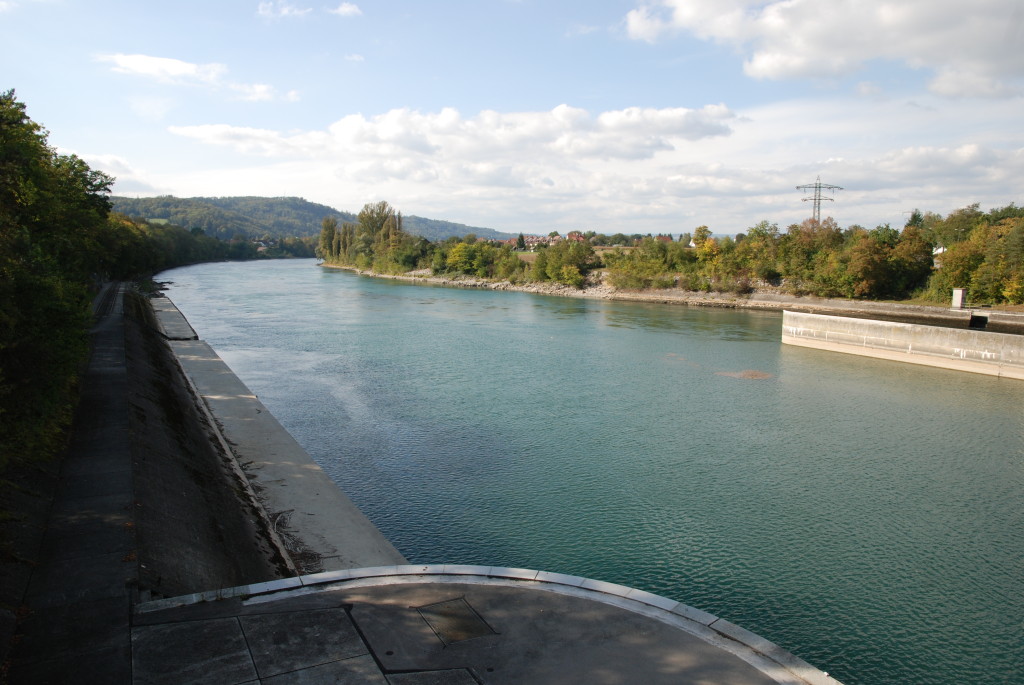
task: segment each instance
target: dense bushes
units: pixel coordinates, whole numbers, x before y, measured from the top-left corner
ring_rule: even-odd
[[[917,296],[944,303],[954,287],[968,288],[972,303],[1024,303],[1024,211],[1012,205],[983,213],[974,204],[944,217],[915,211],[901,231],[884,224],[871,229],[855,225],[842,230],[832,218],[792,225],[783,233],[777,225],[764,220],[736,237],[715,238],[705,225],[675,241],[668,236],[606,236],[589,233],[538,247],[529,265],[509,245],[477,241],[474,235],[434,243],[404,233],[400,215],[384,202],[365,206],[357,223],[348,222],[339,227],[334,219],[325,219],[317,253],[329,262],[393,274],[428,269],[436,275],[462,275],[514,282],[555,282],[583,288],[591,271],[604,267],[608,284],[616,288],[634,290],[676,288],[689,290],[747,293],[758,287],[774,286],[792,294],[871,299],[903,299]],[[597,256],[592,245],[616,245]]]
[[[811,219],[780,232],[777,225],[764,221],[733,238],[712,238],[706,231],[696,230],[692,249],[682,243],[646,238],[634,249],[613,251],[603,256],[611,286],[632,289],[678,287],[691,290],[747,292],[756,284],[780,286],[790,293],[822,296],[876,299],[901,299],[919,294],[936,301],[947,301],[954,286],[968,288],[970,300],[977,303],[1024,303],[1024,211],[1011,205],[986,213],[979,212],[976,204],[945,217],[915,212],[900,232],[885,224],[869,230],[856,225],[843,230],[830,217],[819,223]]]
[[[783,285],[792,292],[828,296],[880,298],[902,296],[923,285],[931,264],[931,247],[914,228],[901,234],[885,225],[870,231],[857,227],[842,231],[831,218],[819,223],[812,220],[793,226],[783,235],[774,224],[762,222],[735,238],[715,239],[706,234],[699,235],[694,248],[648,239],[630,253],[612,253],[605,258],[611,284],[623,288],[678,287],[693,290],[714,290],[741,293],[750,292],[756,283],[767,285]]]
[[[356,223],[346,222],[339,227],[333,218],[324,219],[316,254],[328,263],[371,270],[380,273],[398,273],[428,269],[435,275],[466,275],[482,279],[503,280],[515,283],[530,281],[563,283],[578,288],[583,286],[589,272],[601,264],[590,242],[564,240],[538,250],[531,266],[518,256],[510,245],[479,241],[473,234],[436,243],[405,233],[402,229],[402,216],[385,202],[367,204],[360,213]]]
[[[953,213],[944,219],[934,215],[920,217],[920,229],[923,235],[931,237],[944,251],[936,257],[938,267],[929,281],[927,292],[932,297],[944,299],[953,287],[967,288],[969,301],[986,304],[1024,304],[1024,209],[1011,205],[982,214],[975,204]]]
[[[113,179],[90,169],[79,157],[59,155],[47,145],[47,133],[27,116],[24,105],[10,91],[0,94],[0,468],[10,460],[51,453],[58,447],[63,429],[70,417],[75,374],[87,348],[87,317],[90,287],[107,265],[103,246],[107,238],[107,192]]]

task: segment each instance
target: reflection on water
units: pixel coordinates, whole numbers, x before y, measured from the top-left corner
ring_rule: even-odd
[[[642,587],[711,611],[764,635],[848,683],[1012,682],[1024,679],[1020,627],[1024,621],[1024,434],[1020,412],[1024,383],[779,345],[781,315],[425,287],[363,278],[294,261],[194,266],[170,272],[171,296],[200,333],[411,561],[523,566],[576,574]]]

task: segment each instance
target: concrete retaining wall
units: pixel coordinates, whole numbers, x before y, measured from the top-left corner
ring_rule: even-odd
[[[923,325],[784,311],[781,342],[787,344],[970,372],[1024,380],[1024,336]]]
[[[154,309],[159,326],[195,394],[209,411],[211,424],[242,475],[248,482],[291,563],[301,573],[406,563],[405,559],[294,439],[206,342],[198,339],[192,327],[169,299],[156,297]]]

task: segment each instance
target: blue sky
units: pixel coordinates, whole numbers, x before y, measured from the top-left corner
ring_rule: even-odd
[[[842,225],[902,224],[913,208],[944,213],[977,201],[985,209],[1023,201],[1020,182],[1024,175],[1024,7],[1019,0],[861,0],[619,0],[313,1],[293,0],[150,3],[136,1],[0,0],[0,89],[14,88],[35,120],[51,131],[50,144],[116,176],[115,193],[137,196],[295,195],[350,211],[382,198],[406,213],[511,231],[685,232],[703,224],[720,234],[736,234],[764,219],[786,226],[811,214],[796,186],[820,180],[845,188],[822,208]]]

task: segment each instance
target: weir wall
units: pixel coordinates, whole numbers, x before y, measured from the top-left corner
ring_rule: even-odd
[[[1024,336],[984,331],[787,311],[783,313],[782,342],[786,344],[1002,377],[1024,380]]]

